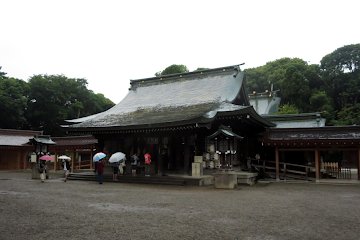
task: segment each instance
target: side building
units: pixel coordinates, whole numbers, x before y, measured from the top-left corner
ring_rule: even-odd
[[[28,169],[31,167],[30,160],[30,156],[34,149],[33,145],[29,144],[30,139],[37,135],[42,135],[42,131],[19,130],[9,129],[0,129],[0,170],[19,170]]]
[[[253,159],[257,168],[261,169],[276,179],[315,179],[316,181],[332,179],[339,180],[351,180],[360,179],[360,126],[326,126],[326,119],[321,116],[321,113],[277,114],[280,102],[280,98],[276,96],[278,91],[267,91],[263,93],[254,93],[249,95],[250,103],[263,118],[273,122],[277,126],[268,128],[260,140],[262,148],[259,153],[260,159]]]

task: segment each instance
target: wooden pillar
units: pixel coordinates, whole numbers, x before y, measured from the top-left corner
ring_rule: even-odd
[[[158,157],[157,166],[158,164],[157,168],[158,172],[158,176],[162,176],[163,174],[163,169],[162,164],[163,166],[163,161],[161,152],[163,140],[162,141],[162,137],[158,137],[159,141],[158,142],[158,150],[157,148],[158,154],[157,152]]]
[[[184,173],[187,174],[188,174],[189,170],[189,165],[191,161],[190,160],[190,147],[188,137],[185,139],[184,152]]]
[[[57,160],[57,155],[59,154],[55,153],[54,158],[54,172],[56,172],[57,168],[58,161]]]
[[[357,155],[358,161],[358,171],[357,169],[358,175],[358,180],[360,180],[360,147],[358,150],[358,157]]]
[[[93,157],[93,148],[95,147],[91,146],[90,153],[90,169],[92,170],[94,168]]]
[[[74,149],[72,153],[71,156],[71,172],[74,172],[74,168],[75,156],[75,152],[74,151],[75,151]]]
[[[276,170],[276,181],[280,181],[280,171],[279,156],[279,150],[277,146],[275,149],[275,154]]]
[[[315,168],[316,178],[316,182],[319,182],[320,180],[320,154],[319,149],[315,149]]]

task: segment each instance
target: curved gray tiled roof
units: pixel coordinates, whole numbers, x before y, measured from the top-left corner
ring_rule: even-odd
[[[29,140],[35,136],[35,135],[39,135],[42,134],[42,131],[19,130],[9,129],[0,129],[0,146],[22,146],[28,144]]]
[[[193,121],[202,122],[213,118],[218,112],[233,111],[237,111],[248,107],[233,104],[240,94],[243,83],[243,74],[238,66],[227,67],[182,74],[177,74],[131,81],[131,86],[127,95],[122,101],[107,111],[83,118],[67,121],[75,124],[68,127],[79,128],[114,127],[134,126],[165,123],[169,123]]]

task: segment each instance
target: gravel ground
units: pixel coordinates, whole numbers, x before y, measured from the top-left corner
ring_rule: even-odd
[[[221,190],[210,187],[187,187],[109,183],[99,184],[95,182],[77,181],[69,181],[65,183],[59,178],[53,177],[44,183],[30,179],[30,173],[12,172],[0,172],[0,240],[31,239],[183,239],[346,239],[360,239],[360,185],[332,185],[301,183],[281,183],[259,184],[252,186],[242,186],[234,190]]]

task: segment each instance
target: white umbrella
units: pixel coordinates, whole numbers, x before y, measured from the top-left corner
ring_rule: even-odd
[[[65,160],[70,161],[71,159],[71,158],[65,155],[62,155],[57,158],[60,160]]]
[[[120,162],[125,160],[126,159],[126,155],[123,153],[121,152],[117,152],[113,154],[112,155],[109,160],[110,163]]]

